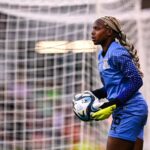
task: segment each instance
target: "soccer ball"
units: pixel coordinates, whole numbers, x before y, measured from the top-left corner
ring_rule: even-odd
[[[77,94],[74,96],[73,103],[73,110],[75,114],[80,120],[85,121],[89,121],[94,120],[91,118],[91,114],[94,112],[98,111],[104,103],[104,101],[101,101],[97,98],[89,91],[84,91],[83,93]]]

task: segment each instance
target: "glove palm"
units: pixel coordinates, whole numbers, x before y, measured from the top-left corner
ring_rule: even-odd
[[[108,118],[109,118],[109,117],[113,112],[116,108],[116,107],[115,103],[114,105],[112,105],[103,109],[99,110],[91,115],[93,119],[98,121],[99,120],[104,120]]]

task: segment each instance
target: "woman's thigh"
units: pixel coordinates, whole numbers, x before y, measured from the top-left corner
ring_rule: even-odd
[[[144,144],[143,139],[137,138],[136,143],[135,141],[134,149],[132,150],[143,150],[143,142]]]
[[[108,137],[107,146],[107,150],[134,150],[134,146],[135,142],[130,141],[117,138],[112,137]]]

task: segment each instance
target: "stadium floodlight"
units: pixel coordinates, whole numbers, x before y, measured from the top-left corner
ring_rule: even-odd
[[[114,3],[119,1],[121,0],[106,0],[104,1],[100,1],[103,3],[109,3],[107,4],[111,3]]]
[[[59,53],[68,53],[66,52],[80,53],[82,52],[83,53],[96,52],[97,48],[97,46],[93,45],[93,42],[89,40],[78,40],[76,41],[71,41],[73,42],[65,41],[41,41],[36,43],[35,51],[38,53],[42,54]]]

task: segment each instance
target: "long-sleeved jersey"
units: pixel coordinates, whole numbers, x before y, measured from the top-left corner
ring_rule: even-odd
[[[116,42],[112,42],[108,49],[104,57],[102,54],[102,50],[99,51],[98,58],[98,67],[101,80],[104,86],[103,92],[106,92],[107,98],[110,102],[112,99],[116,99],[120,100],[124,107],[117,107],[119,108],[115,110],[118,112],[127,112],[132,114],[139,115],[147,114],[148,112],[147,105],[142,95],[139,91],[139,89],[142,85],[143,84],[142,79],[137,68],[134,63],[129,53],[125,47]]]

